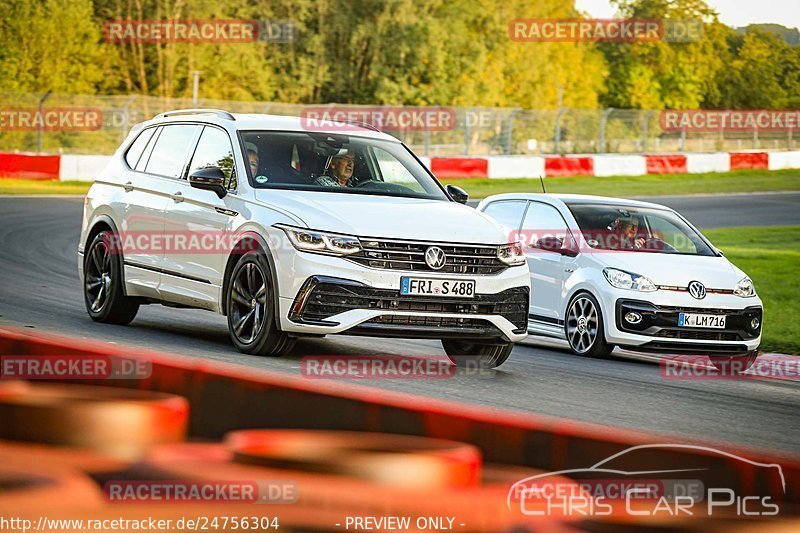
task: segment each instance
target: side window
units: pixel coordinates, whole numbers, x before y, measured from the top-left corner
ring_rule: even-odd
[[[164,126],[156,142],[145,168],[147,173],[173,178],[178,178],[182,175],[183,166],[190,143],[198,126],[178,124]]]
[[[518,231],[527,202],[514,200],[515,201],[498,201],[490,204],[483,212],[495,219],[501,225],[509,231]]]
[[[237,184],[231,143],[226,132],[218,128],[206,126],[203,131],[189,167],[189,174],[201,169],[216,167],[222,170],[226,178],[225,185],[227,189],[235,189]]]
[[[130,146],[125,155],[125,160],[130,168],[135,169],[147,145],[156,129],[155,127],[144,129]]]
[[[549,246],[547,242],[556,239],[561,241],[561,245],[554,247],[558,248],[568,245],[574,245],[566,223],[557,209],[549,205],[531,201],[523,222],[521,234],[521,241],[530,248],[538,248],[553,249],[552,242]]]

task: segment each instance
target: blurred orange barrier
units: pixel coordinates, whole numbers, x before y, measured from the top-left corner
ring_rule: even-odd
[[[424,436],[467,443],[477,447],[487,462],[510,464],[547,471],[586,468],[632,446],[660,442],[676,442],[672,438],[533,415],[513,413],[322,380],[306,380],[299,377],[191,358],[152,352],[133,353],[117,346],[18,331],[0,330],[0,354],[103,354],[152,361],[152,374],[146,379],[108,381],[110,385],[165,392],[185,396],[191,405],[190,432],[195,437],[219,439],[229,432],[243,428],[319,429],[389,433]],[[726,456],[699,450],[642,450],[621,466],[633,470],[657,466],[664,469],[701,468],[709,472],[707,480],[746,494],[758,491],[771,496],[776,502],[800,502],[800,464],[797,458],[758,450],[737,450],[728,445],[692,442],[682,438],[684,444],[702,444],[743,456],[755,462],[781,465],[785,479],[785,489],[776,477],[767,475],[761,467]]]
[[[525,516],[507,507],[506,500],[509,486],[516,480],[539,472],[525,469],[496,468],[491,464],[482,469],[484,475],[473,485],[444,487],[442,483],[432,484],[423,483],[398,485],[385,478],[374,480],[373,472],[351,471],[344,475],[342,465],[349,465],[349,459],[344,455],[322,453],[314,471],[293,469],[297,461],[283,465],[274,460],[270,466],[240,462],[241,457],[234,451],[241,443],[230,444],[239,439],[226,439],[227,445],[203,444],[181,444],[163,445],[153,450],[137,471],[144,478],[150,479],[241,482],[254,483],[261,487],[261,500],[268,504],[264,510],[279,515],[281,519],[297,527],[331,530],[340,529],[347,516],[373,515],[426,517],[433,516],[454,516],[459,523],[453,529],[465,531],[503,531],[522,526],[536,528],[547,526],[548,531],[567,522],[544,516]],[[298,445],[302,447],[318,440],[324,450],[326,437],[323,433],[309,432],[300,445],[301,431],[297,433],[289,446]],[[395,451],[405,455],[404,459],[385,458],[389,467],[396,467],[406,460],[411,470],[419,465],[407,454],[401,438]],[[296,498],[289,501],[279,495],[271,498],[271,491],[289,484]],[[368,443],[384,436],[367,435],[364,441]],[[373,463],[377,468],[380,459],[373,457]],[[415,446],[420,447],[425,439],[419,439]],[[571,483],[567,478],[561,478],[563,483]],[[334,441],[342,436],[332,435]],[[380,443],[387,452],[389,447]]]
[[[68,509],[75,507],[97,509],[103,505],[102,492],[88,476],[71,468],[50,463],[38,465],[29,459],[24,462],[8,462],[13,458],[0,455],[3,459],[0,469],[0,516],[28,511],[37,511],[44,505],[49,505],[53,508]]]
[[[447,488],[475,486],[480,482],[481,468],[481,455],[477,447],[457,442],[413,436],[367,433],[296,430],[243,430],[227,434],[225,441],[232,451],[236,462],[266,466],[279,466],[296,470],[353,476],[374,482],[412,488]]]
[[[187,431],[188,404],[185,399],[171,394],[106,387],[96,387],[76,385],[7,382],[0,384],[0,438],[94,449],[122,458],[134,458],[140,456],[150,447],[157,444],[184,440]]]

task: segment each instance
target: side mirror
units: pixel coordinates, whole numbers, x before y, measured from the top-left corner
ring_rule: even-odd
[[[467,192],[460,188],[449,183],[445,188],[449,196],[456,202],[462,204],[466,204],[469,197]]]
[[[578,255],[577,249],[569,248],[564,246],[564,242],[562,239],[555,237],[544,237],[541,239],[537,240],[534,247],[540,249],[547,251],[558,253],[565,256],[574,257]]]
[[[219,167],[210,167],[197,170],[189,176],[188,180],[190,185],[195,188],[215,192],[220,199],[224,197],[227,193],[224,185],[225,179],[225,174]]]

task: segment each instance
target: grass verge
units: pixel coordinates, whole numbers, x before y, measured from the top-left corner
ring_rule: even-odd
[[[85,195],[93,182],[75,181],[62,181],[11,179],[0,179],[0,194],[7,195],[41,195],[76,194]]]
[[[800,314],[800,283],[797,278],[800,261],[800,226],[772,226],[768,227],[744,227],[703,230],[704,234],[718,247],[724,251],[726,257],[749,275],[754,282],[758,294],[764,302],[764,326],[761,350],[800,355],[800,323],[797,319]]]
[[[619,197],[698,194],[707,193],[737,193],[800,190],[800,170],[744,170],[725,173],[679,174],[638,176],[544,178],[547,193],[569,193]],[[473,179],[441,179],[444,184],[453,184],[466,190],[474,200],[494,194],[514,192],[542,193],[540,179]]]

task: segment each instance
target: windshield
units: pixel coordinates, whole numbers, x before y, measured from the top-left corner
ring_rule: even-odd
[[[712,256],[717,255],[707,242],[679,216],[670,210],[616,205],[604,205],[567,203],[568,207],[576,220],[588,246],[600,250],[616,250],[640,252]]]
[[[447,200],[447,196],[438,184],[401,143],[339,134],[311,132],[248,131],[241,134],[246,153],[250,182],[257,188],[274,188],[321,191],[336,193],[384,195]]]

